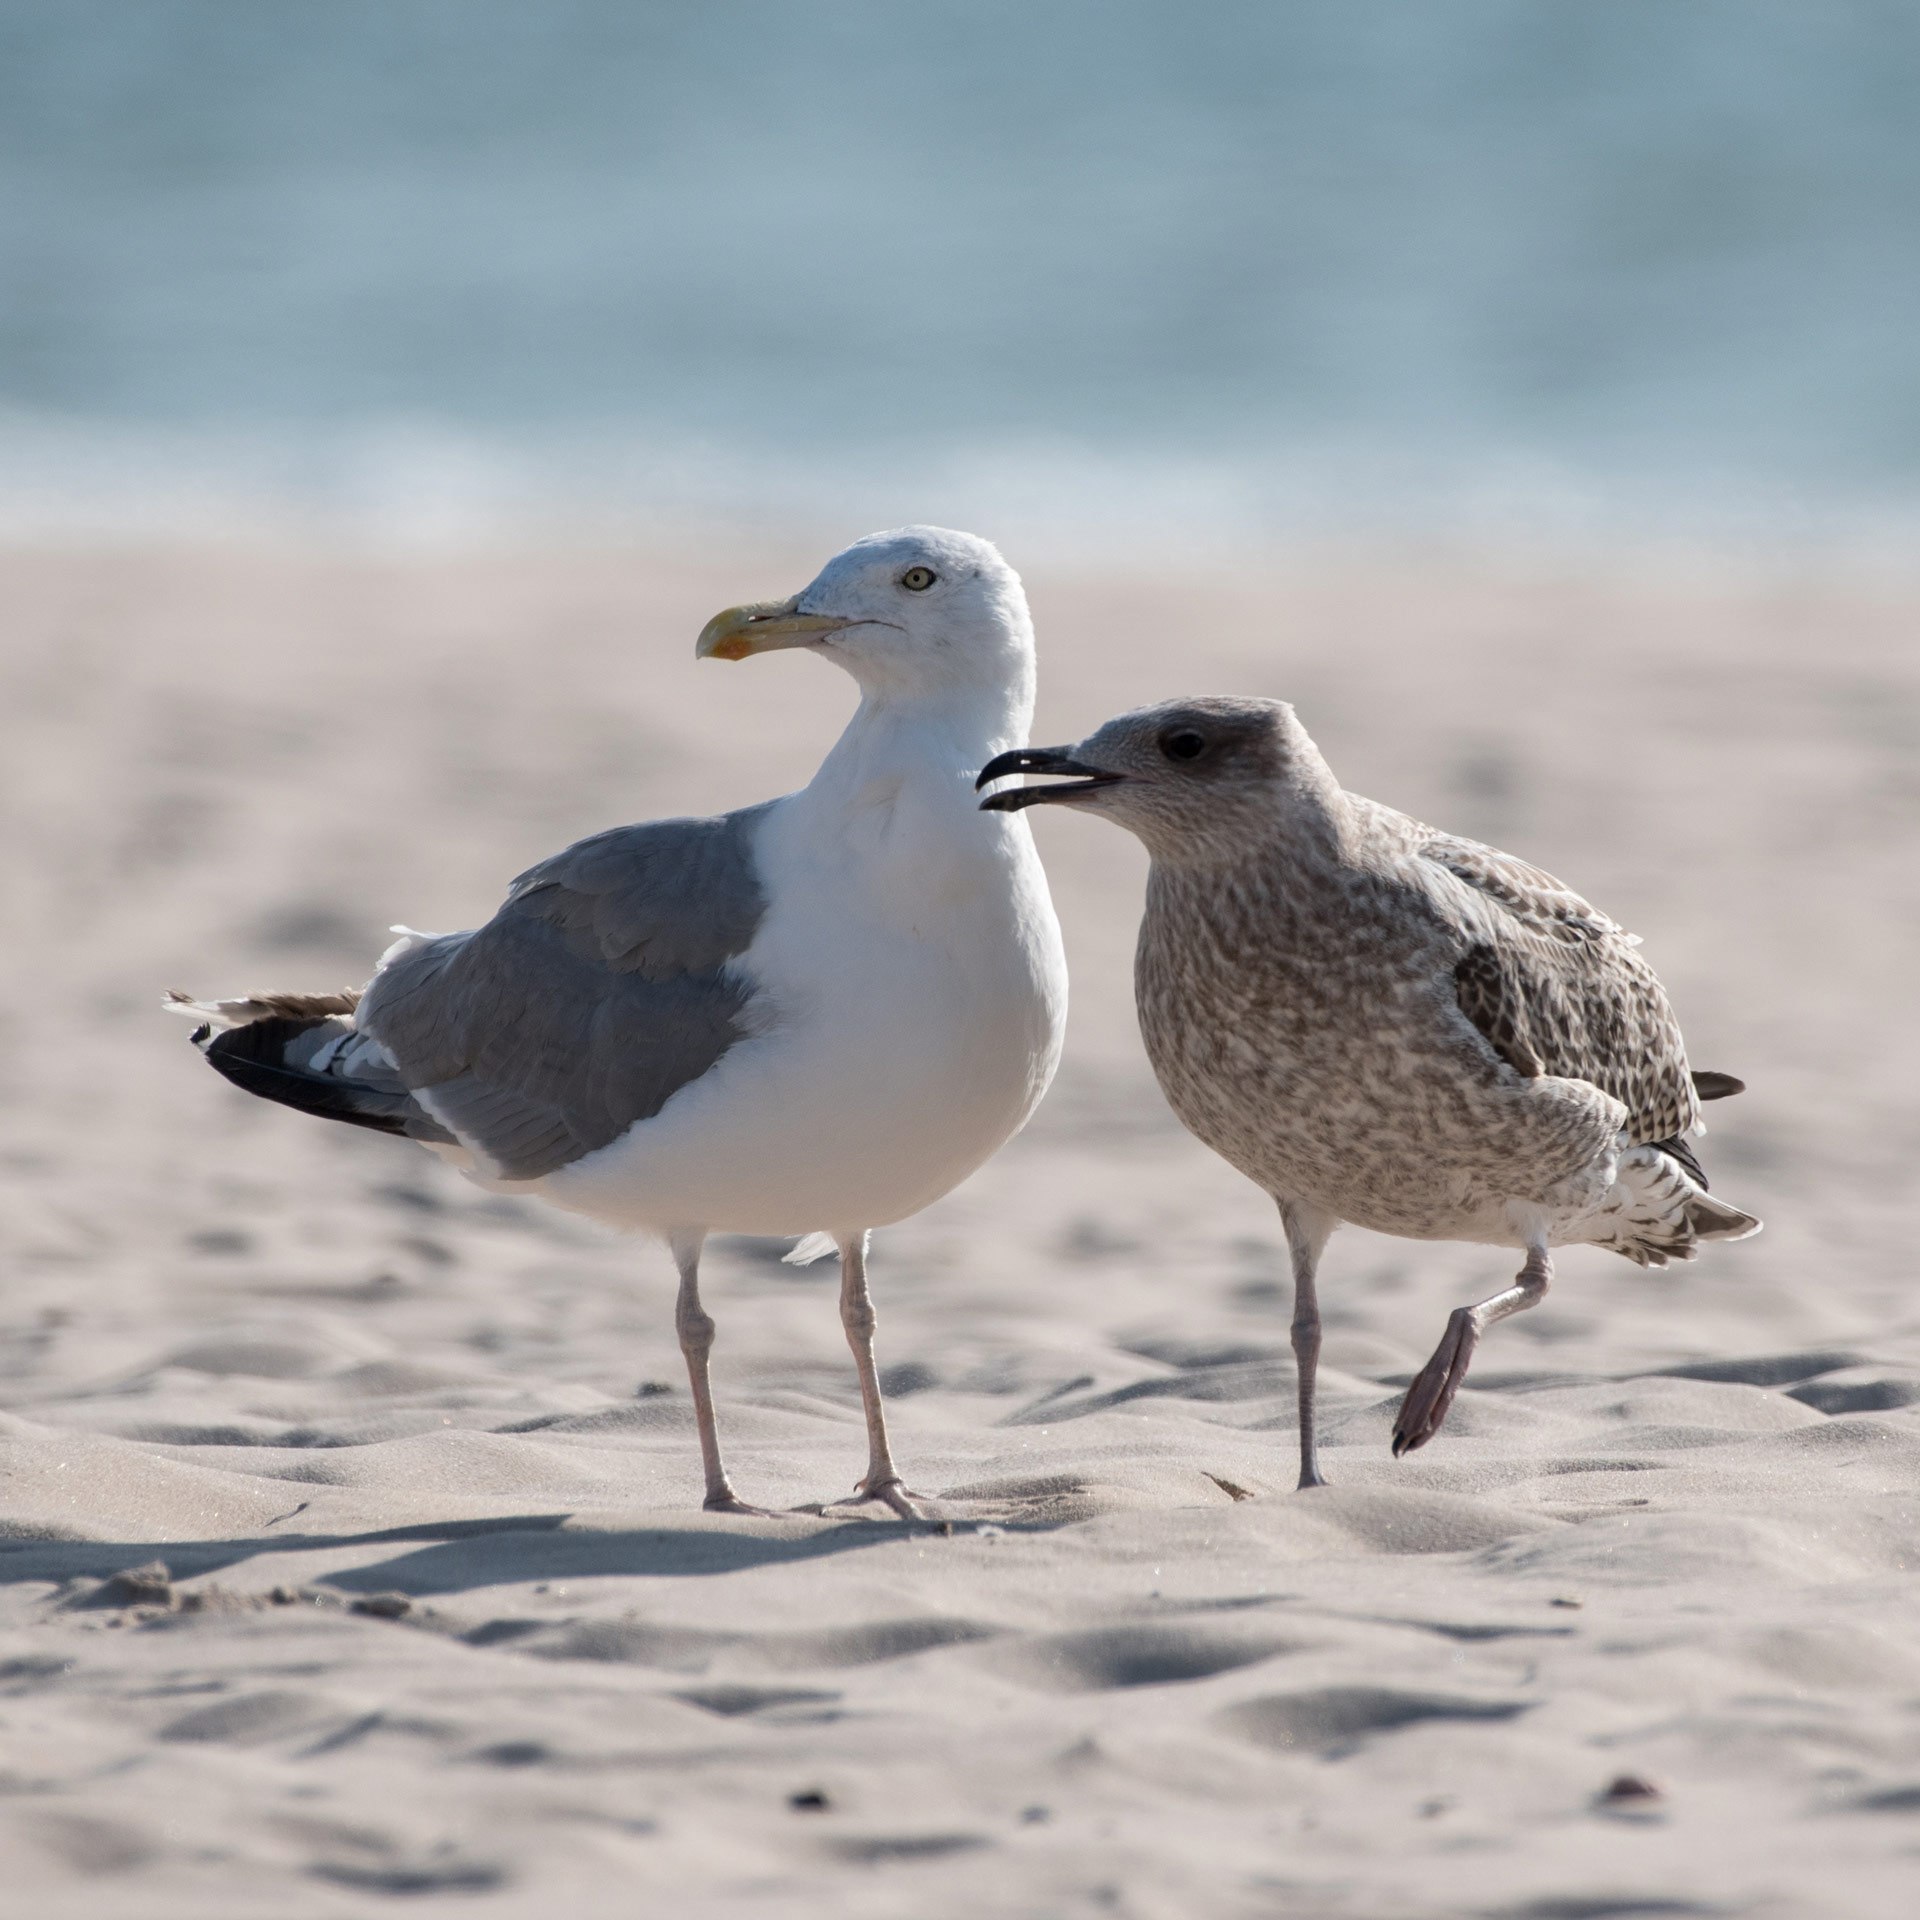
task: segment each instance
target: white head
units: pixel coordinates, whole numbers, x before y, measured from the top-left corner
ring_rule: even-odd
[[[787,601],[731,607],[710,621],[697,642],[697,656],[737,659],[777,649],[809,648],[845,667],[871,701],[895,703],[985,695],[1030,711],[1034,676],[1033,633],[1020,578],[988,541],[962,532],[922,526],[869,535],[828,560],[811,584]]]

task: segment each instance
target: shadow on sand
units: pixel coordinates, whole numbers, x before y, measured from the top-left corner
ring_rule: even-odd
[[[716,1575],[815,1559],[898,1540],[921,1529],[883,1521],[823,1522],[777,1535],[696,1524],[615,1531],[572,1530],[567,1512],[427,1523],[354,1534],[277,1534],[222,1541],[73,1542],[36,1540],[0,1543],[0,1584],[103,1578],[146,1561],[163,1560],[175,1580],[187,1580],[271,1556],[347,1552],[383,1544],[419,1546],[373,1562],[325,1573],[325,1584],[346,1591],[399,1591],[422,1598],[514,1583],[613,1576],[642,1578]]]

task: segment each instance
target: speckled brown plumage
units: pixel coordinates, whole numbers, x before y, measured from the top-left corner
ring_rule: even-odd
[[[1589,1081],[1626,1105],[1629,1144],[1680,1137],[1698,1123],[1698,1106],[1679,1029],[1658,980],[1637,951],[1638,940],[1545,872],[1472,841],[1434,834],[1417,854],[1490,902],[1494,910],[1476,915],[1475,935],[1454,970],[1460,1006],[1504,1060],[1525,1077],[1549,1074]]]
[[[1269,701],[1204,699],[1123,715],[1074,748],[1005,757],[999,770],[1080,774],[1074,786],[1000,796],[998,804],[1029,804],[1050,794],[1134,830],[1153,856],[1134,972],[1142,1035],[1161,1087],[1183,1123],[1280,1203],[1310,1326],[1294,1326],[1302,1371],[1302,1484],[1315,1484],[1309,1393],[1318,1337],[1311,1292],[1320,1246],[1341,1221],[1405,1237],[1477,1241],[1527,1249],[1528,1263],[1514,1289],[1469,1310],[1409,1392],[1395,1451],[1422,1444],[1439,1425],[1482,1328],[1545,1292],[1551,1245],[1590,1242],[1647,1266],[1691,1257],[1699,1239],[1741,1237],[1759,1223],[1711,1197],[1686,1136],[1698,1123],[1698,1093],[1674,1014],[1635,937],[1542,869],[1342,790],[1289,707]],[[1738,1089],[1729,1076],[1705,1075],[1713,1093]]]

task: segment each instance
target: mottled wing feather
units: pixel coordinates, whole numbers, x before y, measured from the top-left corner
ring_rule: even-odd
[[[1528,1077],[1544,1074],[1589,1081],[1626,1104],[1630,1143],[1664,1142],[1685,1135],[1699,1117],[1680,1032],[1659,982],[1624,929],[1544,871],[1474,842],[1436,834],[1419,847],[1420,856],[1470,888],[1484,905],[1459,926],[1467,944],[1454,972],[1460,1009],[1510,1067]]]
[[[1547,872],[1482,843],[1436,833],[1421,846],[1421,855],[1495,901],[1526,926],[1572,942],[1594,940],[1610,934],[1631,939],[1618,924]]]
[[[1524,1040],[1525,1015],[1514,995],[1515,978],[1501,963],[1498,953],[1489,945],[1477,943],[1468,948],[1455,967],[1456,994],[1463,1011],[1503,1060],[1524,1078],[1538,1078],[1544,1070],[1541,1061]]]
[[[443,1120],[512,1179],[535,1179],[615,1140],[712,1067],[741,1036],[750,985],[727,965],[750,945],[765,906],[751,845],[761,808],[707,820],[674,820],[617,829],[582,842],[520,876],[494,920],[476,931],[440,936],[402,953],[377,975],[361,1008],[360,1025],[389,1049],[406,1081]]]

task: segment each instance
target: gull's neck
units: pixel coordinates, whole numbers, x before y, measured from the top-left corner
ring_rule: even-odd
[[[1034,702],[1034,674],[1031,655],[1009,664],[1007,678],[991,685],[952,683],[922,690],[864,687],[859,707],[809,785],[809,792],[854,791],[873,781],[926,778],[945,786],[963,774],[968,781],[996,754],[1027,742]]]
[[[1297,782],[1284,795],[1270,790],[1250,805],[1225,808],[1201,825],[1190,821],[1160,831],[1156,822],[1144,821],[1136,831],[1148,850],[1154,873],[1180,883],[1191,877],[1204,886],[1232,886],[1252,876],[1263,886],[1316,883],[1366,864],[1370,824],[1348,796],[1328,781],[1323,791],[1317,783]]]

